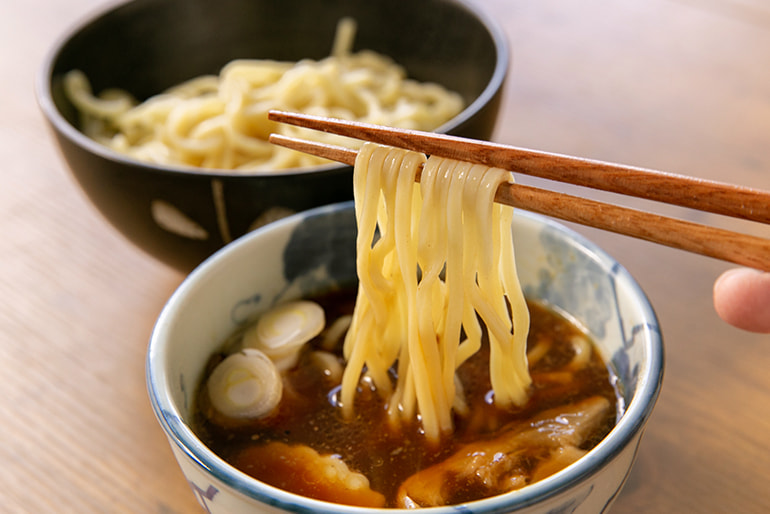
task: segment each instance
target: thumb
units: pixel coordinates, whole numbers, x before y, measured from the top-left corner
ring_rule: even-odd
[[[753,332],[770,333],[770,273],[763,272],[746,268],[730,269],[722,274],[716,281],[713,288],[714,306],[717,313],[724,321],[738,328]]]

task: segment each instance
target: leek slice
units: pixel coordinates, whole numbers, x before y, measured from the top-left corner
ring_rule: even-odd
[[[269,357],[259,350],[245,349],[230,355],[217,365],[207,381],[209,396],[212,406],[223,415],[233,418],[248,419],[262,418],[274,410],[281,400],[283,389],[282,379],[279,371]]]
[[[287,302],[277,306],[262,315],[254,326],[245,332],[242,341],[242,347],[247,348],[255,348],[265,353],[275,364],[279,370],[284,371],[294,366],[303,345],[318,335],[323,329],[325,325],[325,314],[322,307],[313,301],[305,300]]]

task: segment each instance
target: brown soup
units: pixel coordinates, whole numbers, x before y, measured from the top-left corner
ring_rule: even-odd
[[[343,504],[396,507],[453,504],[483,498],[524,486],[562,469],[598,443],[614,426],[618,412],[618,396],[605,363],[581,330],[566,317],[539,302],[529,302],[531,321],[529,338],[530,370],[533,381],[528,402],[520,408],[501,410],[492,404],[488,368],[487,344],[458,370],[469,411],[467,416],[454,415],[455,430],[437,445],[425,440],[418,421],[393,427],[386,414],[384,400],[374,391],[362,386],[356,400],[354,419],[344,419],[335,398],[339,382],[323,372],[313,354],[320,343],[319,337],[307,344],[296,367],[284,373],[284,394],[277,411],[263,420],[214,424],[204,381],[196,396],[193,429],[207,446],[225,460],[259,480],[296,493]],[[309,466],[284,466],[287,446],[306,445],[321,455],[331,455],[368,479],[372,493],[329,492],[313,483],[321,472]],[[354,310],[355,291],[344,291],[313,299],[325,309],[327,323]],[[211,357],[209,371],[227,354],[223,352]],[[343,363],[339,346],[336,350],[339,363]]]

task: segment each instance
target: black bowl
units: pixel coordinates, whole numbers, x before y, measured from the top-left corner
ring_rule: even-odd
[[[186,273],[223,245],[272,219],[317,206],[352,199],[352,169],[341,164],[266,173],[238,173],[147,164],[119,154],[86,137],[78,130],[76,110],[62,92],[61,78],[68,71],[79,68],[88,76],[95,91],[114,86],[127,90],[141,100],[198,75],[218,73],[222,66],[236,58],[272,59],[294,61],[304,58],[320,59],[328,55],[339,18],[351,15],[359,25],[354,50],[367,48],[387,55],[405,67],[409,76],[418,80],[436,82],[462,94],[468,107],[436,131],[489,140],[496,121],[502,88],[509,67],[509,53],[505,37],[497,25],[476,6],[464,0],[329,0],[313,2],[302,0],[135,0],[118,4],[80,22],[60,39],[45,61],[36,84],[38,100],[71,171],[92,202],[111,224],[139,247],[168,264]]]

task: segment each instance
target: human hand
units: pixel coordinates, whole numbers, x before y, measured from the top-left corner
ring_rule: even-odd
[[[770,273],[746,268],[739,268],[726,271],[716,280],[713,289],[713,299],[716,312],[726,322],[738,328],[752,332],[765,333],[770,333]]]

